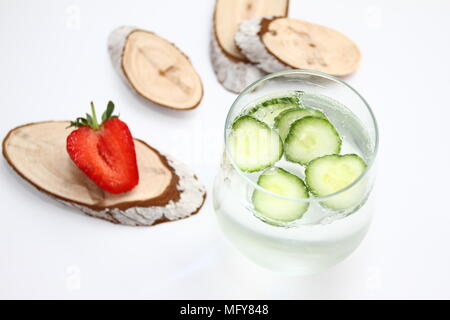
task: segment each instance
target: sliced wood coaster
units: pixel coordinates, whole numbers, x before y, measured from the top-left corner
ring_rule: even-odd
[[[79,209],[88,215],[116,223],[134,226],[149,226],[157,223],[175,220],[188,217],[198,212],[203,205],[206,195],[205,187],[198,181],[195,175],[179,162],[162,154],[142,140],[135,139],[135,145],[140,178],[139,184],[129,192],[117,195],[110,194],[101,189],[84,174],[71,160],[66,150],[66,138],[73,129],[67,129],[70,123],[65,121],[50,121],[23,125],[12,130],[8,133],[3,142],[3,155],[11,167],[24,179],[40,191],[65,204]]]
[[[188,110],[197,107],[203,98],[203,86],[200,78],[187,56],[173,44],[152,32],[143,30],[130,26],[123,26],[113,30],[108,39],[108,48],[112,63],[115,68],[125,81],[137,94],[150,101],[161,106],[178,110]]]
[[[236,46],[234,39],[235,34],[238,30],[240,23],[249,19],[271,15],[278,16],[286,16],[288,12],[289,0],[217,0],[214,13],[213,30],[213,35],[211,41],[210,54],[213,68],[220,83],[228,90],[235,93],[239,93],[243,89],[251,83],[262,77],[265,73],[258,68],[243,55]]]
[[[361,55],[357,46],[351,39],[339,32],[327,27],[296,19],[272,17],[254,19],[241,23],[235,38],[237,45],[245,56],[263,70],[270,73],[290,69],[302,69],[315,70],[338,76],[345,76],[354,72],[358,67]]]

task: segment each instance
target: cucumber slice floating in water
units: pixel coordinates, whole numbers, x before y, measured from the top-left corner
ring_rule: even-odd
[[[275,119],[275,127],[278,128],[279,134],[283,141],[285,140],[289,132],[290,127],[292,123],[298,120],[307,116],[314,116],[320,118],[326,119],[326,116],[320,111],[315,109],[307,108],[301,108],[292,108],[284,111],[279,114]]]
[[[289,131],[284,144],[284,148],[286,160],[299,163],[302,165],[306,165],[312,160],[316,158],[331,154],[337,154],[340,152],[342,141],[338,133],[332,124],[326,119],[311,116],[307,116],[294,122],[290,127]]]
[[[284,199],[271,195],[264,191],[259,190],[255,190],[252,197],[252,200],[255,210],[264,217],[274,221],[287,222],[293,221],[302,217],[309,207],[310,203]],[[308,191],[303,180],[283,169],[274,167],[265,171],[258,179],[258,185],[267,190],[279,195],[292,198],[309,198]]]
[[[235,163],[241,171],[252,172],[259,171],[269,167],[276,163],[281,158],[283,151],[282,142],[277,132],[262,122],[250,116],[246,115],[239,118],[233,123],[231,131],[228,137],[227,141],[231,155]]]
[[[286,110],[294,107],[298,107],[300,104],[299,98],[296,96],[287,96],[285,97],[273,98],[265,101],[257,105],[251,109],[248,113],[250,115],[272,127],[273,127],[276,117],[282,112]]]
[[[310,191],[316,196],[325,196],[339,191],[345,188],[354,182],[365,170],[367,166],[364,160],[356,154],[348,154],[346,155],[328,155],[314,160],[309,163],[305,171],[306,179],[306,183]],[[324,205],[330,208],[339,210],[352,208],[362,202],[364,198],[365,184],[361,182],[340,194],[323,201]]]

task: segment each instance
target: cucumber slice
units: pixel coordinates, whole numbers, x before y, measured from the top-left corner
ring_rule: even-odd
[[[284,199],[271,195],[263,191],[255,190],[252,196],[252,200],[255,210],[264,217],[274,221],[287,222],[293,221],[302,217],[309,207],[309,202],[302,202]],[[309,198],[308,191],[303,180],[283,169],[275,167],[265,171],[258,179],[258,185],[267,190],[280,195],[293,198]]]
[[[271,166],[279,160],[283,153],[282,142],[277,132],[269,127],[264,123],[250,116],[246,115],[239,118],[233,123],[231,132],[228,137],[227,141],[231,155],[236,164],[242,171],[253,172],[262,170]]]
[[[286,110],[300,105],[299,98],[295,96],[289,96],[285,97],[282,97],[270,99],[263,102],[257,105],[251,109],[248,113],[250,115],[272,127],[273,127],[276,117],[282,112]]]
[[[340,191],[355,181],[365,170],[367,166],[364,160],[356,154],[349,154],[345,155],[328,155],[314,160],[309,163],[305,171],[306,179],[306,183],[310,191],[316,196],[325,196]],[[322,202],[326,206],[330,208],[339,210],[351,208],[363,201],[364,197],[365,184],[361,182],[342,193]]]
[[[308,116],[294,122],[291,126],[285,141],[284,148],[286,160],[299,163],[302,165],[306,165],[312,160],[319,157],[330,154],[338,154],[340,151],[342,142],[338,133],[332,124],[326,119]]]
[[[291,108],[280,113],[275,119],[275,127],[278,128],[279,134],[283,141],[285,140],[288,134],[291,124],[296,121],[307,116],[312,116],[320,118],[326,119],[326,116],[320,111],[315,109],[307,108]]]

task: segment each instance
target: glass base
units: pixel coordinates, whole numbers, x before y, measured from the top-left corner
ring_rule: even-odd
[[[308,225],[302,225],[288,228],[271,225],[262,221],[255,216],[233,196],[232,189],[218,177],[214,189],[214,206],[218,222],[227,239],[245,256],[261,267],[284,274],[301,275],[309,275],[317,273],[340,262],[350,255],[359,245],[367,233],[371,220],[373,209],[371,196],[358,211],[346,217],[331,222]]]

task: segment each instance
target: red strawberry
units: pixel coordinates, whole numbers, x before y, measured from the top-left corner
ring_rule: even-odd
[[[129,191],[135,187],[138,183],[139,179],[137,163],[134,142],[128,126],[116,116],[112,115],[114,108],[114,104],[110,101],[108,104],[107,109],[102,116],[102,124],[98,124],[93,103],[91,101],[92,116],[86,113],[86,118],[77,118],[76,121],[71,122],[71,127],[78,127],[67,137],[67,151],[75,164],[94,182],[102,189],[111,193],[117,194]]]

